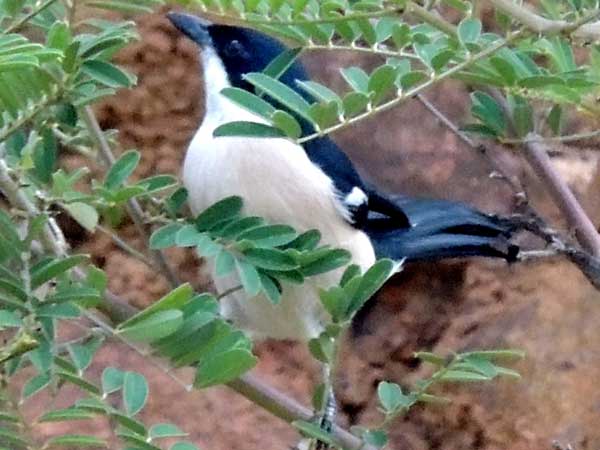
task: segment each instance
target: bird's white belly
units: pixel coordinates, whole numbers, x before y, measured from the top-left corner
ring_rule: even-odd
[[[290,225],[300,232],[315,228],[321,231],[323,244],[344,248],[351,252],[354,261],[364,269],[370,266],[375,260],[373,248],[367,236],[344,221],[338,209],[331,180],[310,161],[301,147],[285,139],[212,138],[213,126],[205,121],[190,144],[184,165],[183,176],[193,214],[197,214],[215,202],[232,195],[240,195],[244,200],[244,213],[263,217],[271,223],[281,223]],[[338,284],[342,269],[309,278],[304,285],[284,284],[282,299],[278,305],[274,305],[262,294],[250,299],[240,290],[221,299],[221,313],[256,338],[268,338],[306,340],[319,335],[328,319],[318,297],[318,288],[325,288]],[[217,278],[213,276],[216,287],[220,293],[241,283],[236,276]]]

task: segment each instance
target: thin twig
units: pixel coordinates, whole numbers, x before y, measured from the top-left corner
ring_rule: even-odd
[[[12,24],[3,31],[2,34],[8,34],[13,33],[17,31],[29,21],[36,16],[42,12],[47,8],[53,4],[57,0],[48,0],[37,7],[32,9],[31,11],[16,22]]]
[[[488,0],[497,9],[508,15],[529,29],[538,33],[548,35],[560,33],[569,33],[574,37],[579,39],[595,41],[600,39],[600,22],[589,23],[597,18],[600,14],[600,10],[595,10],[591,13],[575,22],[570,22],[563,20],[551,20],[537,14],[526,7],[510,0]]]
[[[501,166],[499,162],[492,157],[489,149],[483,144],[474,140],[464,132],[456,125],[430,101],[422,94],[417,94],[416,99],[447,128],[469,147],[485,158],[493,173],[500,174],[496,178],[500,179],[507,184],[515,194],[521,199],[526,195],[523,187],[515,177],[511,176],[505,168]]]
[[[100,151],[100,154],[107,167],[111,167],[116,160],[91,107],[87,106],[83,108],[83,119],[90,133],[94,139]],[[127,210],[138,231],[143,238],[148,242],[149,236],[147,228],[143,218],[144,214],[139,202],[134,198],[127,200]],[[152,256],[161,273],[167,278],[172,287],[177,287],[180,283],[177,276],[168,263],[166,257],[161,251],[155,250],[151,250]]]
[[[157,269],[152,263],[149,259],[149,257],[135,248],[117,235],[116,233],[109,229],[103,226],[98,224],[96,225],[96,229],[110,237],[113,242],[121,249],[138,260],[142,262],[146,265],[151,269],[156,271]]]
[[[508,139],[502,139],[500,143],[509,144],[522,144],[534,142],[545,142],[549,143],[554,142],[562,143],[573,142],[584,140],[592,139],[600,136],[600,129],[589,132],[578,133],[569,135],[545,137],[537,135],[528,136],[522,139],[516,139],[512,138]]]

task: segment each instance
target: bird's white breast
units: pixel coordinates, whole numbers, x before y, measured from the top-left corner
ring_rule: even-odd
[[[323,235],[322,243],[346,249],[352,253],[354,262],[366,269],[376,260],[368,237],[345,222],[339,212],[334,187],[330,178],[311,162],[302,148],[289,140],[277,139],[223,137],[213,138],[213,131],[218,125],[234,120],[263,121],[259,117],[235,105],[209,87],[209,83],[222,85],[218,77],[220,59],[210,55],[204,55],[205,74],[212,74],[212,79],[207,81],[207,112],[202,124],[189,146],[184,163],[183,174],[184,183],[189,192],[189,201],[195,215],[225,196],[238,195],[244,199],[244,213],[263,217],[271,223],[281,223],[291,225],[300,232],[317,227]],[[318,287],[325,288],[337,284],[342,270],[309,278],[302,286],[284,284],[281,304],[273,305],[262,295],[249,299],[240,291],[225,297],[220,304],[222,314],[256,337],[305,340],[317,336],[327,319],[318,297]],[[214,278],[217,289],[222,291],[240,284],[237,277]]]

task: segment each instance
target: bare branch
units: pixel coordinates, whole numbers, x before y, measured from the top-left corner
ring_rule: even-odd
[[[526,27],[535,32],[547,35],[561,33],[569,33],[575,38],[590,41],[600,40],[600,21],[589,23],[600,17],[600,10],[594,11],[589,15],[575,22],[570,22],[563,20],[551,20],[539,15],[522,5],[515,3],[511,0],[488,0],[493,4],[495,8],[503,12],[519,22]]]

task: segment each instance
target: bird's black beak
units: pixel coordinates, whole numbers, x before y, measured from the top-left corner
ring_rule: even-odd
[[[211,39],[208,30],[212,23],[206,20],[196,16],[188,14],[173,12],[167,13],[167,17],[177,29],[203,48],[211,44]]]

